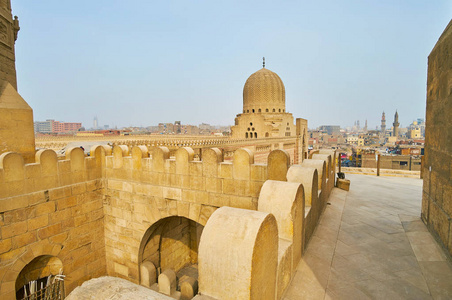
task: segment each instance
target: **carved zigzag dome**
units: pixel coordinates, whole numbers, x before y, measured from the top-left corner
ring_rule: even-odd
[[[260,108],[262,112],[273,112],[273,108],[277,112],[284,112],[285,108],[285,88],[283,82],[277,74],[265,68],[263,68],[252,74],[247,80],[243,89],[243,108],[246,113],[248,109],[251,114],[253,108],[258,113]]]

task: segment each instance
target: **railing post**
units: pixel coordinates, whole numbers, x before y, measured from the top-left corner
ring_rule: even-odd
[[[380,154],[378,154],[377,159],[377,176],[380,176]]]
[[[423,179],[424,165],[424,155],[422,155],[421,158],[421,164],[420,175],[420,179]]]

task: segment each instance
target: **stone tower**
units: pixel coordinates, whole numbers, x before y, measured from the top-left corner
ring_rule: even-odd
[[[16,152],[21,154],[26,163],[34,162],[35,150],[35,144],[33,120],[33,112],[31,108],[23,98],[17,93],[17,86],[15,64],[15,42],[19,30],[18,17],[12,18],[11,5],[11,0],[0,0],[0,154],[7,152]]]
[[[19,23],[17,16],[12,17],[11,4],[11,0],[0,0],[0,80],[7,81],[17,90],[17,85],[15,63],[15,42],[17,38],[18,32],[20,28]]]
[[[398,128],[400,124],[399,124],[398,120],[398,116],[397,109],[394,116],[393,131],[393,135],[394,137],[398,137],[398,129],[400,128]]]
[[[386,127],[385,115],[384,110],[382,114],[381,125],[381,132],[384,136],[385,135]]]
[[[368,131],[367,120],[367,118],[365,121],[365,125],[363,130],[365,131],[363,132],[367,132]]]

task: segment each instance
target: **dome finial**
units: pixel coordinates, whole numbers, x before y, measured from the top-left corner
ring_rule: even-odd
[[[265,57],[263,57],[263,68],[265,68]]]

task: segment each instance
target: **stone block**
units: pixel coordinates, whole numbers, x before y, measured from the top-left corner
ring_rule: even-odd
[[[189,214],[189,218],[195,221],[196,222],[198,222],[201,209],[201,205],[199,204],[194,203],[190,203]]]
[[[84,182],[82,183],[76,184],[71,186],[72,195],[76,195],[81,194],[86,192],[86,183]]]
[[[428,221],[430,225],[433,229],[439,236],[442,241],[446,244],[449,237],[449,216],[434,202],[430,202],[429,209],[429,214]]]
[[[233,166],[232,163],[228,162],[224,162],[220,163],[220,175],[218,175],[222,178],[225,178],[232,179],[233,176],[232,173]]]
[[[206,177],[205,180],[205,190],[209,192],[221,193],[222,191],[222,180],[218,178],[210,177]]]
[[[233,157],[233,177],[234,179],[243,180],[248,180],[250,179],[251,171],[251,165],[254,164],[254,154],[251,150],[244,148],[242,148],[235,151]]]
[[[11,225],[3,226],[1,229],[2,235],[2,239],[5,239],[22,234],[28,231],[27,222],[28,221],[21,221],[23,222],[12,223]]]
[[[36,205],[35,208],[36,216],[38,216],[55,212],[55,202],[53,201],[49,201],[51,202],[48,202]]]
[[[75,196],[71,196],[69,197],[63,198],[59,200],[57,200],[57,209],[58,211],[63,210],[67,208],[73,207],[73,206],[77,205],[77,197]]]
[[[159,292],[166,295],[173,295],[176,290],[176,283],[177,285],[176,278],[176,274],[173,270],[169,269],[165,269],[158,277],[158,280]]]
[[[203,176],[203,162],[201,161],[191,161],[189,165],[189,175],[192,176]]]
[[[6,253],[12,249],[12,239],[10,238],[7,239],[3,238],[0,244],[0,254]]]
[[[178,216],[182,216],[187,218],[189,217],[190,203],[183,201],[177,201],[177,214]]]
[[[190,183],[190,189],[199,190],[205,190],[205,178],[200,176],[191,176],[189,177]]]
[[[28,179],[35,178],[39,178],[42,176],[41,173],[41,167],[39,164],[35,163],[31,164],[29,164],[25,165],[25,178]]]
[[[268,159],[268,179],[270,180],[287,181],[287,172],[289,168],[290,164],[290,156],[288,152],[284,150],[278,150],[274,150],[269,154]]]
[[[346,191],[349,191],[350,185],[350,180],[346,179],[342,179],[338,178],[336,180],[336,187]]]
[[[183,276],[180,280],[180,282],[181,300],[191,300],[198,292],[198,281],[194,278],[186,276]]]
[[[27,232],[23,234],[17,235],[12,238],[12,243],[14,248],[20,248],[30,244],[37,241],[36,231],[31,231],[33,232]]]
[[[210,148],[212,149],[207,149],[203,150],[202,157],[202,163],[203,171],[202,169],[203,176],[212,178],[213,177],[218,177],[219,163],[222,162],[222,156],[221,151],[217,148]]]
[[[41,240],[61,233],[62,229],[61,223],[57,223],[57,224],[52,225],[38,230],[38,236]]]
[[[176,174],[189,175],[190,173],[190,162],[193,161],[194,157],[194,152],[192,148],[186,147],[182,147],[177,150],[175,155],[176,159]]]
[[[24,163],[24,159],[20,154],[12,152],[6,152],[0,155],[0,169],[3,169],[4,173],[4,178],[5,182],[19,181],[23,181],[25,178]]]
[[[263,181],[267,180],[268,175],[267,174],[267,165],[263,164],[253,164],[251,167],[251,180],[256,181]]]
[[[31,219],[28,220],[28,230],[32,231],[46,226],[48,225],[48,215],[46,214],[47,215],[42,215],[38,217]]]
[[[72,191],[71,187],[61,187],[63,188],[59,188],[51,189],[49,191],[49,197],[51,200],[55,200],[68,197],[72,195]]]
[[[222,193],[209,193],[208,204],[212,206],[219,207],[226,206],[230,206],[230,196]]]
[[[21,197],[8,198],[0,199],[0,213],[17,209],[27,207],[28,205],[28,197],[24,196],[19,196]]]

